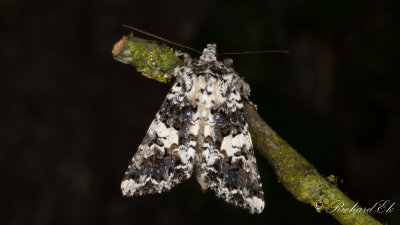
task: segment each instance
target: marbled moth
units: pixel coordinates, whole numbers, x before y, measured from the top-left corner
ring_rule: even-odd
[[[130,196],[159,193],[166,191],[195,174],[198,182],[203,190],[210,189],[219,197],[230,203],[247,209],[252,213],[261,213],[264,207],[264,195],[254,154],[252,142],[245,117],[242,101],[242,97],[247,100],[250,94],[250,86],[232,69],[232,60],[217,61],[216,44],[208,44],[198,59],[193,59],[186,53],[175,51],[175,56],[182,58],[182,65],[178,65],[171,71],[157,71],[165,74],[165,78],[170,79],[173,83],[172,87],[150,126],[144,138],[127,169],[121,185],[123,195]],[[149,65],[153,65],[156,70],[161,70],[154,58],[152,51]],[[119,53],[113,55],[118,57]]]

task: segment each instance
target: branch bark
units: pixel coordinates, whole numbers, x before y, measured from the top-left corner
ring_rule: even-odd
[[[244,102],[247,119],[254,146],[274,169],[278,179],[283,185],[297,200],[310,204],[316,208],[318,212],[325,210],[343,225],[351,225],[381,224],[366,212],[359,206],[338,189],[336,185],[320,175],[314,167],[294,149],[273,131],[263,119],[259,115],[253,105],[246,102]],[[125,36],[118,42],[114,46],[112,52],[114,59],[125,64],[129,64],[136,68],[144,76],[162,82],[168,82],[172,71],[176,67],[182,64],[181,59],[175,55],[173,50],[164,45],[157,44],[157,42],[135,37],[131,34],[129,37]],[[336,210],[336,205],[341,209],[352,209],[352,212],[345,212]]]
[[[275,132],[269,126],[259,115],[253,105],[245,102],[246,119],[247,119],[254,146],[274,169],[278,179],[283,185],[297,200],[310,204],[316,208],[318,212],[325,210],[329,213],[342,224],[347,225],[352,225],[381,224],[366,212],[358,205],[350,212],[343,212],[339,209],[351,209],[355,206],[355,202],[339,190],[335,184],[319,174],[315,167],[304,158]]]

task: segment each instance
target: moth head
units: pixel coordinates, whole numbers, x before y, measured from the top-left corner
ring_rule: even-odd
[[[217,60],[216,53],[216,44],[207,44],[207,47],[205,48],[204,49],[201,56],[200,55],[200,60],[202,60],[208,62],[215,61]]]

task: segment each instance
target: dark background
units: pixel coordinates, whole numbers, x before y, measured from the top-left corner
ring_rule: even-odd
[[[170,87],[142,77],[131,67],[114,61],[110,52],[114,43],[130,32],[119,25],[129,24],[198,49],[211,42],[217,43],[219,52],[272,49],[286,49],[292,51],[290,55],[275,54],[234,56],[234,67],[252,86],[252,99],[259,107],[259,112],[269,125],[314,165],[325,176],[333,174],[344,180],[338,185],[348,196],[361,205],[370,207],[379,200],[388,199],[396,203],[394,213],[373,213],[374,217],[391,224],[399,224],[400,184],[399,180],[400,96],[399,62],[400,56],[399,1],[378,0],[336,1],[245,1],[148,1],[106,0],[90,1],[73,0],[51,1],[1,0],[0,5],[0,167],[1,175],[0,224],[272,224],[338,224],[326,213],[316,213],[312,206],[296,201],[277,180],[274,172],[265,159],[258,156],[258,163],[265,191],[266,207],[262,215],[252,215],[217,198],[210,192],[203,194],[195,179],[188,180],[168,193],[143,197],[123,198],[120,191],[120,183],[125,170]]]

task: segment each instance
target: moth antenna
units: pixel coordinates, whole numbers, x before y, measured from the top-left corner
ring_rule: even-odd
[[[122,26],[127,28],[141,33],[157,39],[170,44],[184,48],[195,52],[201,54],[201,52],[195,49],[176,42],[171,41],[167,39],[163,38],[159,36],[142,30],[128,25],[122,25]]]
[[[233,55],[250,54],[260,54],[273,53],[277,53],[290,54],[290,51],[284,50],[262,50],[258,51],[250,51],[234,52],[226,52],[218,54],[220,55]]]

